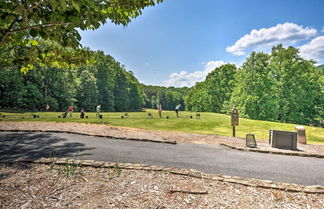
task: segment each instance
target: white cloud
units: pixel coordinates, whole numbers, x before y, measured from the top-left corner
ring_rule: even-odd
[[[304,40],[309,38],[312,36],[316,35],[317,31],[316,29],[300,26],[293,23],[285,23],[283,24],[277,24],[276,26],[268,28],[263,28],[259,30],[254,29],[248,34],[242,37],[233,45],[226,48],[226,51],[231,53],[235,55],[244,55],[246,50],[251,49],[261,49],[268,48],[280,43],[285,44],[291,44],[301,40]]]
[[[221,60],[219,61],[212,61],[208,62],[205,66],[205,69],[202,71],[197,71],[190,73],[186,71],[182,71],[179,73],[174,73],[170,74],[169,79],[163,82],[165,86],[170,86],[181,87],[186,86],[190,87],[194,85],[195,85],[196,82],[203,81],[209,73],[218,67],[225,64],[225,62]]]
[[[301,56],[308,59],[312,59],[319,62],[324,62],[324,36],[319,36],[310,41],[310,43],[304,45],[299,48]]]
[[[324,28],[323,26],[321,32],[324,33]]]

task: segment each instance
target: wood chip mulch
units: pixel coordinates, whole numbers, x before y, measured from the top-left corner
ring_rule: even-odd
[[[292,192],[282,191],[252,187],[206,179],[201,179],[185,176],[176,175],[166,172],[121,169],[117,167],[109,168],[77,167],[74,175],[69,177],[66,174],[68,170],[65,165],[54,165],[56,166],[28,163],[0,163],[0,208],[114,208],[233,208],[323,208],[324,202],[324,194],[309,194],[298,192]]]

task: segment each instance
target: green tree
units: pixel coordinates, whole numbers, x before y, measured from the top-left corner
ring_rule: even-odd
[[[157,105],[160,101],[163,105],[163,109],[168,110],[174,110],[175,106],[179,104],[181,104],[183,108],[184,106],[184,95],[187,93],[188,89],[187,87],[178,88],[172,87],[153,86],[149,85],[145,86],[146,85],[142,85],[145,95],[146,99],[144,107],[149,108],[156,108]]]
[[[197,82],[195,86],[191,87],[188,92],[184,98],[186,109],[186,110],[199,112],[208,112],[210,111],[209,107],[209,103],[211,99],[206,90],[205,82]]]
[[[153,6],[157,3],[161,3],[163,0],[112,0],[108,1],[102,0],[62,0],[58,1],[54,0],[28,0],[24,1],[14,0],[0,0],[0,52],[11,51],[11,48],[19,52],[23,50],[25,54],[32,54],[39,59],[39,64],[43,62],[42,53],[35,49],[41,48],[38,45],[40,39],[52,41],[63,47],[69,47],[72,49],[79,49],[81,37],[77,29],[84,30],[94,30],[98,28],[109,20],[115,24],[127,25],[133,19],[140,15],[145,7]],[[32,64],[31,59],[27,58],[20,60],[24,69],[30,69]],[[0,64],[13,64],[11,57],[7,57],[6,60],[1,59]],[[56,54],[58,58],[65,50],[62,50]],[[68,57],[60,61],[70,62]]]
[[[236,66],[233,64],[225,64],[216,69],[207,75],[205,82],[205,87],[207,92],[208,98],[205,98],[209,101],[206,108],[208,111],[215,112],[225,112],[226,107],[230,99],[234,85],[234,76],[237,70]]]
[[[143,107],[144,101],[144,93],[141,86],[138,81],[131,72],[127,72],[128,85],[129,93],[129,105],[128,110],[139,110]]]
[[[272,76],[274,80],[273,93],[276,97],[276,101],[278,110],[278,114],[277,119],[282,122],[291,122],[305,124],[311,123],[318,113],[316,111],[316,106],[319,101],[320,95],[320,79],[319,71],[314,67],[314,63],[312,61],[308,61],[300,57],[298,50],[292,47],[284,48],[281,44],[272,48],[270,65]]]
[[[320,112],[323,107],[323,93],[321,93],[321,88],[320,71],[314,67],[314,62],[303,59],[299,54],[298,50],[292,47],[285,48],[281,45],[273,47],[271,55],[253,52],[249,57],[237,74],[236,79],[236,85],[231,98],[231,104],[236,106],[240,110],[241,116],[254,119],[273,120],[284,122],[304,124],[313,123],[316,118],[320,115]]]
[[[234,106],[240,110],[240,114],[241,116],[253,119],[271,120],[275,120],[277,116],[276,100],[274,97],[272,87],[274,82],[272,78],[271,72],[269,67],[270,57],[269,55],[261,52],[252,52],[251,54],[243,64],[242,68],[238,72],[235,77],[236,77],[235,81],[236,83],[235,87],[231,96],[230,106]]]
[[[21,102],[24,86],[23,78],[21,74],[23,74],[17,69],[12,68],[8,68],[6,69],[0,70],[0,100],[0,108],[14,108],[12,109],[18,108],[21,104]]]
[[[189,91],[185,98],[185,102],[187,110],[197,111],[216,112],[225,112],[227,106],[229,102],[234,84],[233,80],[235,74],[237,70],[235,65],[231,64],[225,64],[214,70],[206,77],[205,81],[198,83],[193,87]]]
[[[319,82],[321,90],[320,91],[317,104],[316,105],[316,112],[318,113],[317,118],[319,120],[323,120],[324,116],[324,65],[320,65],[322,66],[318,66],[318,70],[320,75]],[[322,125],[323,126],[324,126],[323,122]]]
[[[76,98],[77,100],[77,106],[80,110],[82,108],[86,111],[94,111],[96,106],[98,103],[98,93],[96,81],[94,74],[89,71],[90,70],[84,69],[81,73],[79,78],[80,82],[77,92]]]
[[[124,72],[120,69],[115,69],[117,70],[115,78],[114,95],[114,110],[117,111],[127,111],[129,106],[129,91],[126,77]]]
[[[102,52],[98,51],[96,54],[95,63],[93,67],[95,72],[95,76],[97,81],[98,97],[98,103],[102,105],[102,110],[107,111],[113,111],[114,109],[114,91],[113,93],[114,87],[115,71],[114,67],[116,66],[116,61],[111,56],[107,55],[106,55]]]

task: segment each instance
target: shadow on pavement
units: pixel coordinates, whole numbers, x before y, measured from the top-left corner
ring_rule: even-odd
[[[5,160],[12,159],[10,160],[21,159],[25,159],[36,160],[43,157],[50,157],[61,158],[59,157],[77,158],[80,156],[91,155],[84,152],[95,148],[84,147],[86,146],[84,144],[80,143],[67,142],[67,140],[63,138],[58,137],[50,133],[2,133],[0,136],[0,159]],[[26,170],[32,168],[31,164],[25,163],[21,163],[17,162],[9,163],[2,162],[0,165],[0,181],[5,179],[11,176],[17,170]]]
[[[58,137],[50,133],[4,133],[0,135],[0,159],[17,159],[19,158],[35,160],[44,157],[71,157],[89,155],[83,151],[94,149],[94,148],[85,147],[85,144],[79,143],[67,142],[67,140],[63,138]]]

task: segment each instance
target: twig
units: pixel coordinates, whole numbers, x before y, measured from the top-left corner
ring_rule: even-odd
[[[202,191],[196,191],[184,190],[170,189],[171,190],[168,192],[173,193],[179,192],[180,193],[197,194],[208,194],[208,192],[206,190]]]
[[[86,178],[83,176],[80,177],[85,181],[88,182],[87,178]]]

